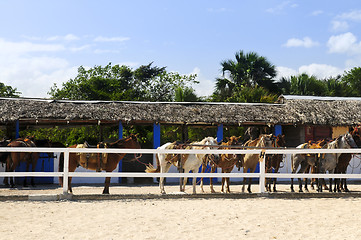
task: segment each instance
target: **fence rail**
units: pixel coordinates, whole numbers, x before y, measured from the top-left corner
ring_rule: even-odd
[[[49,152],[64,153],[64,168],[63,172],[0,172],[0,177],[26,177],[30,176],[37,177],[63,177],[63,194],[67,194],[68,188],[68,177],[135,177],[139,178],[146,177],[169,177],[173,178],[190,177],[209,177],[255,178],[259,178],[259,189],[260,193],[265,193],[265,178],[346,178],[361,179],[361,174],[313,174],[271,173],[265,173],[265,159],[267,154],[307,154],[330,153],[344,153],[361,154],[361,148],[349,149],[298,149],[294,148],[290,149],[250,149],[246,150],[234,149],[213,149],[209,150],[199,149],[195,150],[185,149],[110,149],[84,148],[16,148],[2,147],[0,152]],[[69,153],[113,153],[144,154],[155,154],[159,153],[166,154],[264,154],[263,160],[260,163],[260,173],[195,173],[151,173],[129,172],[69,172]]]

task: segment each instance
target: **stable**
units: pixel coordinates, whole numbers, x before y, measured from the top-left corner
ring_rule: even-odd
[[[254,126],[267,129],[277,134],[285,134],[288,147],[294,147],[303,142],[327,137],[331,138],[348,131],[349,126],[359,125],[361,121],[361,98],[318,97],[308,96],[280,96],[277,102],[273,104],[259,103],[227,103],[197,102],[144,102],[122,101],[78,101],[23,98],[0,98],[0,127],[6,131],[8,137],[19,137],[19,131],[26,128],[39,127],[43,128],[56,126],[69,127],[88,125],[115,126],[119,127],[119,138],[123,138],[123,125],[153,125],[153,147],[155,148],[161,145],[161,136],[160,126],[165,125],[177,125],[182,127],[182,141],[187,140],[188,127],[213,127],[217,129],[217,140],[221,141],[223,137],[223,128],[237,126]],[[120,171],[129,171],[119,166]]]

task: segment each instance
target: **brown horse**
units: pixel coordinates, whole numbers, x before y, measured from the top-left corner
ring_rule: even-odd
[[[21,162],[26,162],[26,171],[29,171],[29,167],[31,163],[32,167],[32,172],[34,172],[39,157],[39,153],[37,152],[32,153],[30,152],[12,152],[8,155],[6,163],[6,172],[14,172],[16,168],[20,163]],[[27,138],[20,138],[10,142],[7,147],[36,147],[35,143],[33,142],[33,138],[29,137],[25,137]],[[15,177],[10,177],[10,187],[15,187],[14,178]],[[4,183],[7,187],[9,185],[7,176],[4,179]],[[34,177],[31,177],[31,185],[33,186],[35,185],[34,181]],[[23,186],[27,186],[27,179],[25,176]]]
[[[9,154],[9,152],[0,152],[0,163],[6,164],[7,159]],[[0,141],[0,147],[7,147],[8,145],[11,141],[12,140],[4,139]]]
[[[208,163],[211,167],[211,173],[215,172],[217,167],[222,169],[222,173],[230,173],[233,169],[235,165],[240,168],[242,166],[243,156],[245,155],[227,154],[221,154],[221,157],[217,159],[211,158],[204,158],[202,165],[202,174],[205,170]],[[225,146],[239,145],[239,137],[231,136],[233,137],[228,138],[228,141],[224,143],[224,142],[221,143],[222,149],[233,149]],[[226,187],[226,193],[230,193],[229,181],[229,177],[225,178],[222,178],[222,183],[221,192],[225,192],[223,187]],[[213,178],[210,178],[210,188],[212,193],[216,193],[215,192],[213,185]],[[203,178],[201,178],[201,188],[204,193],[203,186]]]
[[[339,157],[335,170],[335,173],[346,173],[347,169],[348,166],[352,158],[352,154],[350,153],[342,153]],[[347,181],[344,177],[343,179],[335,179],[334,192],[340,192],[342,191],[349,192],[349,190],[347,186]],[[361,130],[360,127],[355,127],[351,133],[352,136],[355,142],[358,147],[361,147],[361,138],[359,134],[360,130]]]
[[[266,174],[267,173],[271,173],[274,169],[274,173],[278,173],[280,166],[280,164],[283,160],[283,154],[274,154],[272,155],[266,156],[265,167]],[[273,142],[272,144],[274,148],[283,148],[286,146],[285,137],[284,135],[278,135],[277,137],[273,136]],[[271,192],[271,180],[270,178],[266,178],[266,190],[270,192]],[[276,192],[276,178],[273,178],[273,191]]]
[[[254,140],[250,140],[245,143],[245,146],[263,148],[272,147],[272,134],[263,134],[258,138]],[[243,172],[246,173],[249,168],[251,173],[254,173],[257,165],[260,159],[260,155],[258,154],[245,154],[244,159],[243,168]],[[249,178],[248,189],[247,189],[250,194],[251,192],[251,178]],[[245,190],[246,178],[244,178],[243,180],[242,193]]]
[[[74,172],[79,165],[85,168],[93,170],[98,170],[99,166],[97,161],[92,161],[90,158],[86,167],[81,160],[83,156],[90,155],[86,153],[70,153],[69,156],[69,172]],[[124,138],[112,143],[108,143],[104,144],[107,148],[120,148],[137,149],[141,148],[136,136],[132,134],[128,138]],[[106,161],[104,165],[101,169],[107,172],[111,172],[117,167],[120,160],[122,160],[126,153],[110,153],[106,154],[101,154],[106,157]],[[105,177],[105,186],[102,194],[109,194],[109,190],[110,182],[111,177]],[[59,172],[63,171],[63,161],[59,160]],[[69,184],[68,191],[72,193],[71,181],[72,179],[70,176],[68,184]],[[61,176],[59,179],[61,186],[63,186],[63,179]],[[77,148],[77,144],[69,147],[72,148]]]

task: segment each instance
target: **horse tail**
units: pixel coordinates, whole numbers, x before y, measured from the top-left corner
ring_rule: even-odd
[[[148,173],[159,173],[160,171],[160,163],[159,158],[157,153],[155,156],[156,158],[157,168],[153,168],[155,167],[151,164],[150,163],[147,167],[146,165],[146,169],[145,172]]]

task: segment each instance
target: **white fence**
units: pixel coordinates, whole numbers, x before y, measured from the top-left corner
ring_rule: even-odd
[[[64,168],[63,172],[0,172],[0,177],[8,177],[12,176],[17,177],[24,177],[28,176],[39,177],[63,177],[63,194],[67,194],[68,184],[68,177],[155,177],[168,177],[172,178],[191,177],[204,177],[208,178],[213,177],[221,177],[242,178],[246,177],[255,178],[259,178],[259,189],[260,193],[265,193],[265,178],[283,178],[344,178],[361,179],[361,174],[310,174],[274,173],[265,173],[265,158],[267,154],[281,154],[285,155],[296,154],[338,153],[344,153],[361,154],[361,148],[353,149],[266,149],[238,150],[234,149],[220,150],[176,150],[140,149],[108,149],[86,148],[15,148],[2,147],[1,152],[60,152],[64,153]],[[163,153],[167,154],[171,153],[180,154],[261,154],[265,153],[263,161],[260,161],[260,173],[245,173],[241,172],[223,173],[167,173],[123,172],[69,172],[69,153],[119,153],[142,154],[152,154]]]

